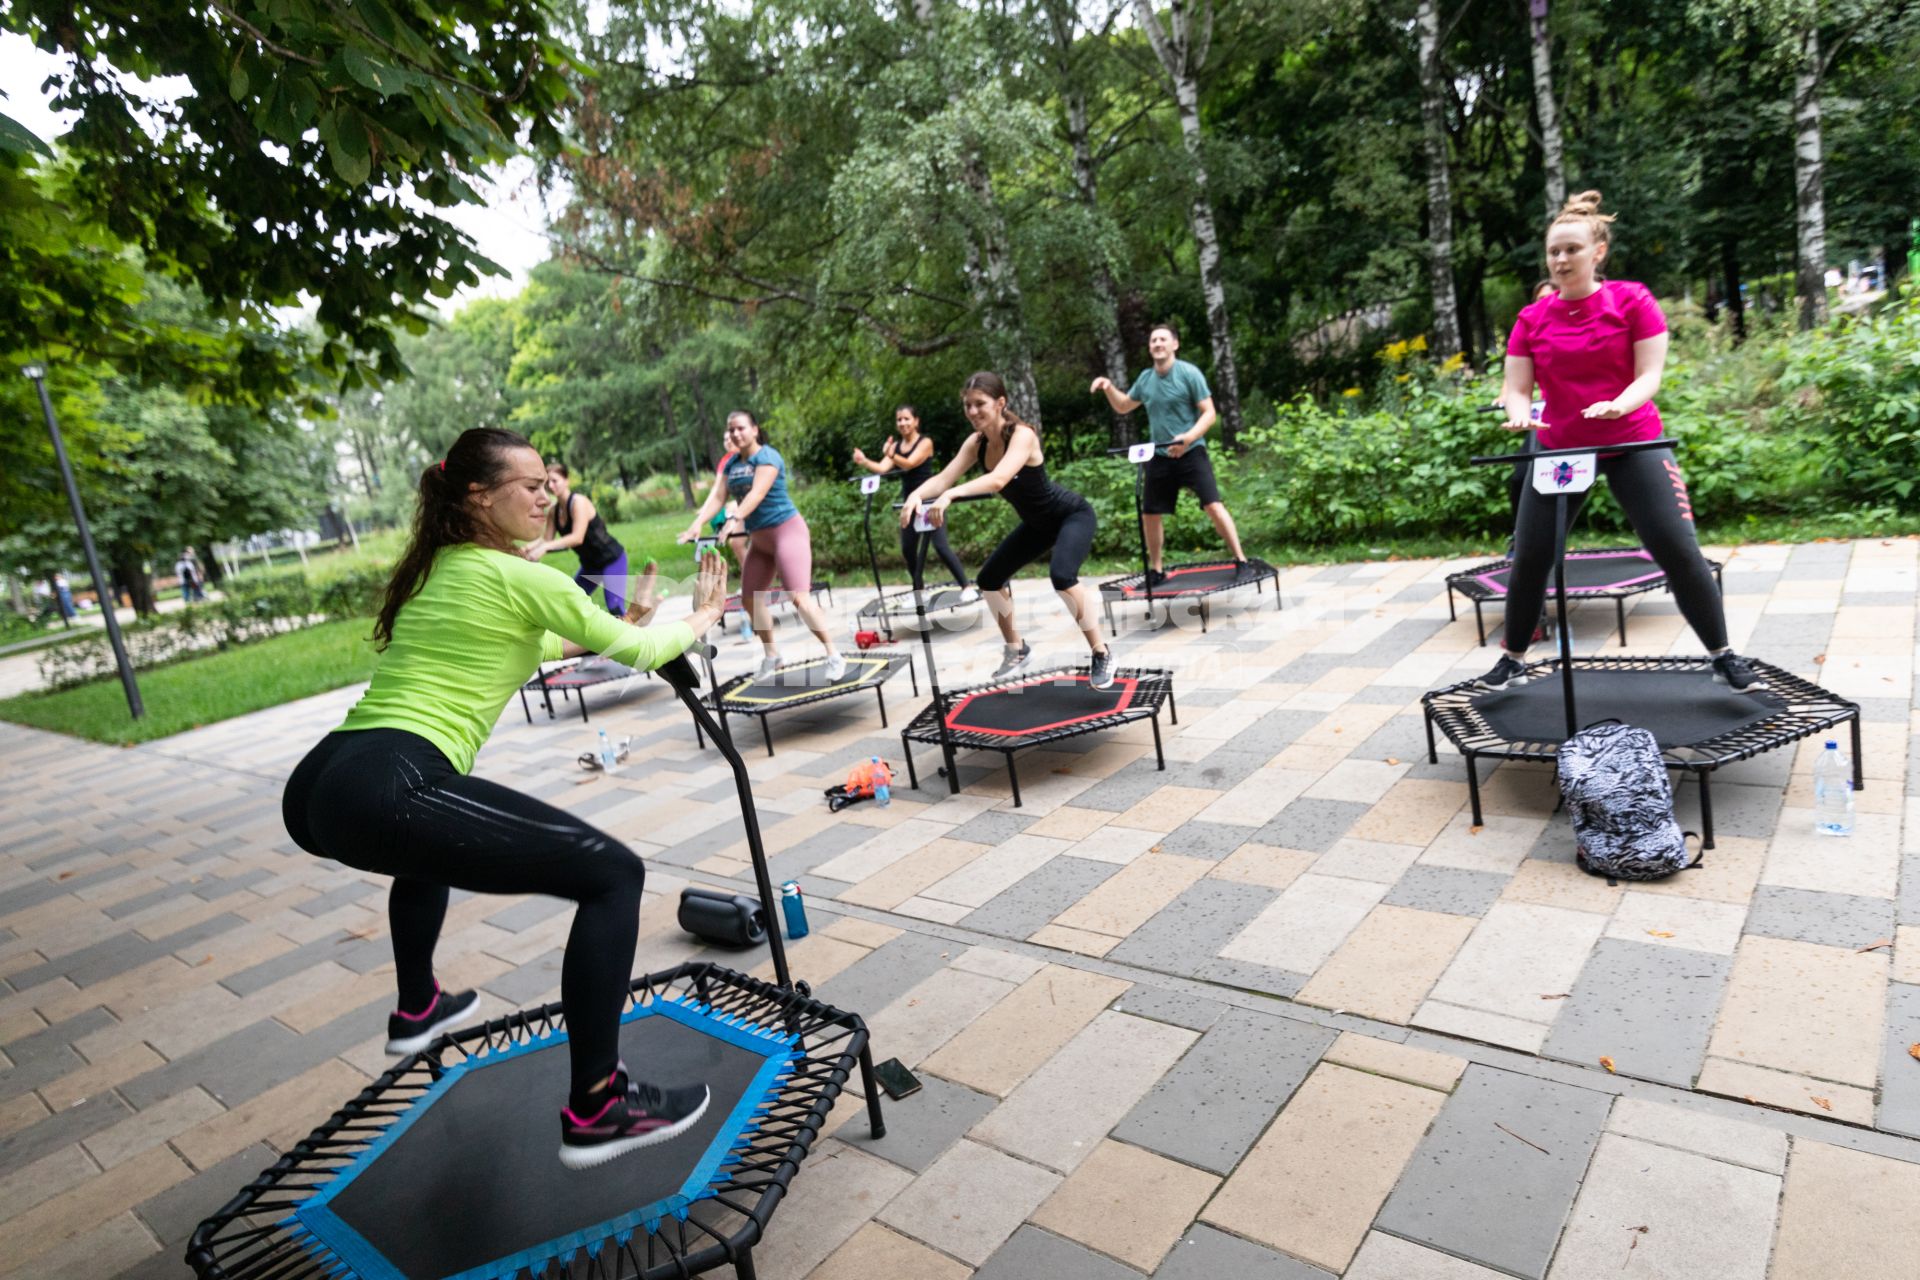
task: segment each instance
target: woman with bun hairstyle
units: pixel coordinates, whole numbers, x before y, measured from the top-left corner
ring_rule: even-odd
[[[560,1162],[585,1169],[684,1132],[709,1104],[706,1086],[662,1087],[629,1075],[618,1054],[619,1020],[629,992],[645,868],[631,848],[564,810],[470,773],[506,702],[543,661],[595,651],[635,668],[656,669],[681,653],[718,620],[726,589],[725,561],[713,554],[702,561],[689,620],[644,628],[632,624],[652,614],[652,580],[646,576],[624,621],[597,608],[561,573],[523,558],[517,546],[542,536],[551,498],[541,457],[525,439],[507,430],[468,429],[421,477],[412,538],[392,575],[372,633],[382,656],[371,683],[344,720],[298,763],[285,787],[282,816],[295,843],[312,854],[393,878],[388,909],[399,999],[388,1021],[388,1053],[416,1053],[440,1034],[472,1020],[480,1002],[475,991],[444,991],[435,978],[433,955],[453,888],[488,894],[534,894],[571,899],[577,904],[561,971],[561,997],[569,1039],[572,1088],[561,1118]]]
[[[894,430],[884,444],[880,461],[871,460],[857,447],[851,456],[856,464],[875,474],[896,474],[901,482],[903,501],[932,475],[934,444],[921,430],[919,412],[913,404],[901,404],[895,409]],[[979,600],[979,591],[969,584],[962,562],[949,546],[943,525],[924,535],[907,525],[902,525],[899,534],[900,546],[915,589],[923,589],[920,549],[922,538],[931,538],[931,549],[939,556],[961,593],[960,601],[970,603]]]
[[[1713,680],[1742,693],[1765,688],[1756,671],[1730,648],[1721,596],[1697,542],[1691,500],[1671,449],[1608,454],[1605,446],[1657,439],[1663,427],[1653,400],[1662,380],[1668,345],[1667,324],[1649,289],[1637,283],[1604,279],[1613,215],[1602,212],[1600,193],[1591,190],[1570,197],[1547,229],[1545,250],[1553,291],[1521,310],[1509,339],[1501,401],[1509,431],[1537,430],[1540,449],[1576,447],[1599,449],[1597,466],[1631,525],[1664,573],[1680,611],[1712,657]],[[1525,680],[1525,652],[1534,634],[1555,558],[1555,503],[1527,486],[1520,496],[1504,622],[1504,653],[1478,685],[1499,690]],[[1539,422],[1529,412],[1536,383],[1545,396]]]
[[[1049,479],[1038,432],[1009,408],[1007,389],[997,373],[977,372],[962,387],[963,412],[975,429],[944,469],[907,496],[899,520],[905,530],[923,510],[934,529],[942,528],[949,505],[957,498],[996,493],[1008,501],[1021,520],[982,565],[975,582],[992,611],[1005,643],[1003,659],[992,678],[1007,679],[1028,667],[1032,652],[1017,631],[1010,584],[1015,571],[1046,554],[1051,583],[1082,633],[1090,650],[1089,684],[1098,689],[1112,685],[1116,664],[1112,649],[1103,638],[1098,617],[1077,575],[1091,550],[1096,530],[1095,511],[1083,496]],[[970,481],[960,480],[978,461],[986,474]]]
[[[730,498],[736,505],[733,514],[718,527],[722,540],[742,531],[749,535],[741,562],[741,601],[764,652],[755,679],[770,679],[781,664],[766,596],[777,576],[804,624],[825,649],[824,683],[836,683],[846,673],[846,661],[830,641],[827,620],[812,596],[810,529],[788,493],[784,458],[766,442],[766,435],[751,413],[740,409],[728,414],[725,439],[729,449],[720,461],[708,497],[678,541],[693,543]]]

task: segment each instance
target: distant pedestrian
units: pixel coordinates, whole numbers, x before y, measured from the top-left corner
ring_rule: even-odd
[[[194,549],[190,546],[183,550],[174,568],[181,588],[183,604],[206,600],[203,579]]]
[[[64,572],[57,572],[51,577],[61,616],[65,620],[71,621],[76,615],[77,611],[72,595],[70,583]]]

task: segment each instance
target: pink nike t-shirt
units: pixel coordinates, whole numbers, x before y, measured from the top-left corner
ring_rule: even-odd
[[[1648,288],[1636,282],[1605,281],[1595,293],[1571,304],[1552,293],[1522,309],[1509,338],[1507,355],[1532,359],[1535,379],[1545,401],[1538,441],[1543,449],[1600,446],[1659,438],[1662,422],[1653,401],[1624,417],[1612,420],[1583,418],[1586,406],[1619,396],[1634,381],[1634,343],[1668,331],[1664,316]]]

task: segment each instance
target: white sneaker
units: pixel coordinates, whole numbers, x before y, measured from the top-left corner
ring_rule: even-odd
[[[962,604],[969,604],[977,602],[981,599],[981,594],[976,586],[968,585],[962,589],[957,601]]]
[[[777,653],[768,653],[763,656],[755,675],[755,681],[763,681],[773,678],[782,662]]]
[[[845,676],[847,669],[847,662],[844,656],[837,651],[828,656],[824,669],[825,683],[830,684],[837,683]]]

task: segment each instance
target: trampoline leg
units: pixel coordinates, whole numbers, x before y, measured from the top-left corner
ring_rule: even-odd
[[[552,721],[555,715],[551,700],[551,691],[543,676],[541,683],[541,691],[546,712]]]
[[[1449,585],[1447,591],[1447,598],[1449,606],[1450,622],[1457,621],[1457,612],[1455,604],[1455,596],[1453,588]]]
[[[531,719],[530,710],[526,699],[524,687],[519,692],[520,699],[525,717],[530,726],[532,722]]]
[[[587,723],[589,719],[584,687],[577,691],[578,699],[582,713],[583,724]]]
[[[1481,601],[1475,599],[1475,615],[1478,638],[1478,644],[1484,646],[1486,642],[1486,635]]]
[[[757,1280],[757,1274],[750,1249],[744,1249],[732,1260],[737,1280]]]
[[[1209,625],[1210,613],[1207,602],[1203,599],[1200,604],[1200,609],[1203,635],[1207,633]]]
[[[902,743],[902,752],[909,771],[910,789],[919,790],[916,770],[912,753],[908,741],[903,732]]]
[[[913,654],[909,651],[908,655],[909,661],[910,680],[912,683],[912,689],[915,697],[919,697],[919,692],[917,680],[917,668]]]
[[[1156,753],[1158,771],[1165,771],[1165,762],[1157,713],[1150,718],[1150,724],[1152,729]]]
[[[1006,760],[1012,790],[1013,806],[1017,808],[1022,807],[1017,771],[1015,765],[1013,752],[1005,752]]]
[[[1425,718],[1425,728],[1428,747],[1430,764],[1437,764],[1437,745],[1434,733],[1434,722],[1430,709]]]
[[[1171,683],[1169,681],[1168,694],[1168,703],[1170,711],[1171,722],[1175,725],[1178,726],[1177,705]]]
[[[1626,620],[1624,606],[1624,598],[1615,597],[1617,621],[1621,646],[1626,648],[1627,642]]]
[[[1863,775],[1861,725],[1859,713],[1857,709],[1850,725],[1853,762],[1853,785],[1856,792],[1863,790]]]
[[[873,1139],[878,1140],[886,1137],[886,1128],[871,1055],[870,1044],[861,1046],[860,1066],[870,1121],[870,1134]]]
[[[1477,757],[1472,753],[1466,753],[1464,757],[1468,776],[1472,821],[1473,827],[1483,827],[1484,823],[1477,771]]]
[[[1714,849],[1714,828],[1709,781],[1710,770],[1702,770],[1699,774],[1699,790],[1702,816],[1703,838],[1702,850]]]
[[[768,717],[763,713],[760,717],[765,745],[768,757],[772,757],[774,753],[771,741]]]
[[[888,723],[884,699],[884,694],[880,686],[876,685],[875,690],[879,706],[879,711],[882,722],[882,727],[887,729]]]

